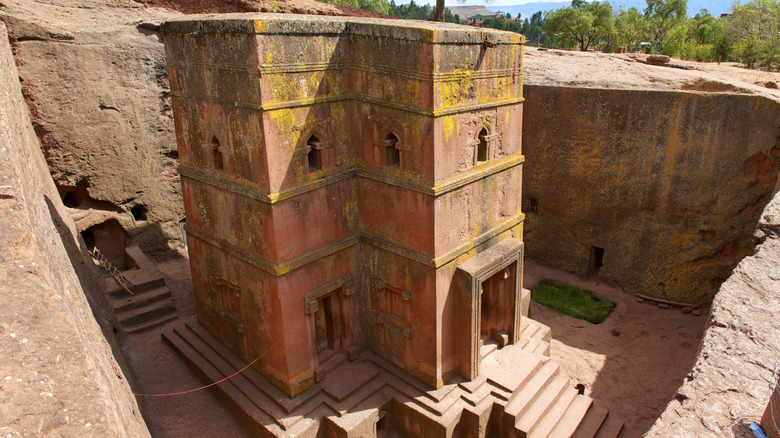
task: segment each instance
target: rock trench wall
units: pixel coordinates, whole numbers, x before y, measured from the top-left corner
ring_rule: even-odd
[[[523,149],[526,160],[522,195],[527,216],[524,235],[527,257],[541,264],[588,276],[598,270],[598,280],[620,286],[625,291],[690,304],[709,304],[718,288],[739,261],[752,252],[752,235],[761,213],[774,194],[780,158],[780,104],[767,97],[747,94],[668,91],[617,90],[531,85],[524,87],[527,109],[524,119]]]
[[[31,6],[24,2],[6,2],[0,10],[0,19],[7,24],[25,98],[30,110],[32,121],[54,180],[80,231],[112,219],[116,220],[132,242],[159,258],[171,254],[171,249],[182,248],[177,220],[183,216],[180,183],[176,168],[178,162],[168,89],[168,80],[162,41],[155,25],[176,13],[163,10],[147,10],[135,2],[114,0],[103,2],[80,2],[78,7],[44,1]]]
[[[2,359],[0,363],[0,430],[4,436],[112,436],[143,437],[149,435],[129,387],[95,318],[85,295],[98,300],[102,281],[91,269],[74,224],[60,200],[33,128],[22,95],[4,23],[0,23],[0,279],[0,348]],[[98,319],[105,318],[98,309]]]
[[[770,388],[774,367],[780,359],[780,319],[777,314],[780,307],[780,194],[775,197],[762,214],[755,236],[759,243],[755,254],[742,260],[729,278],[720,288],[713,302],[709,321],[695,365],[664,412],[645,436],[649,438],[661,438],[673,436],[717,437],[732,436],[749,438],[754,436],[747,426],[752,422],[759,422],[770,398]]]

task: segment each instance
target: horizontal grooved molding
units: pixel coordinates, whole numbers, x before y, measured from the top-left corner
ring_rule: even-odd
[[[268,111],[348,101],[353,100],[377,105],[426,116],[437,117],[475,111],[488,108],[493,108],[523,103],[525,99],[521,97],[478,104],[463,105],[444,109],[426,109],[379,99],[360,94],[347,94],[317,97],[292,101],[261,103],[229,100],[207,95],[192,94],[173,91],[168,93],[174,98],[209,102],[261,111]]]
[[[193,237],[225,252],[236,256],[242,260],[268,273],[278,276],[286,274],[307,264],[342,251],[356,244],[364,243],[430,267],[439,268],[451,262],[467,252],[486,242],[492,238],[507,231],[523,222],[525,218],[523,212],[510,217],[499,225],[436,257],[431,256],[396,244],[364,232],[327,244],[288,261],[276,263],[262,258],[212,235],[189,224],[184,225],[188,238]]]
[[[517,166],[524,162],[524,155],[518,154],[487,166],[475,168],[433,186],[427,185],[418,181],[391,176],[384,172],[356,165],[324,176],[314,181],[277,192],[267,193],[244,181],[222,175],[218,177],[181,164],[178,170],[182,177],[203,183],[269,204],[273,204],[299,196],[337,182],[356,176],[381,182],[432,196],[440,196],[482,179]]]

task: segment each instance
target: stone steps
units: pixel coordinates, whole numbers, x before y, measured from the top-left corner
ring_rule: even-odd
[[[557,423],[550,431],[549,436],[571,436],[575,431],[590,408],[593,404],[593,400],[589,397],[577,396]]]
[[[537,371],[516,388],[510,401],[504,409],[504,430],[511,430],[508,426],[513,425],[516,436],[527,438],[555,438],[562,437],[585,438],[615,438],[621,435],[624,423],[614,416],[610,417],[608,410],[595,406],[591,397],[579,395],[570,379],[562,373],[559,366],[553,362],[547,360]],[[549,358],[552,337],[549,327],[530,319],[524,317],[521,322],[521,338],[520,343],[526,351]]]
[[[214,348],[213,343],[205,341],[196,331],[192,329],[193,325],[189,321],[186,325],[166,330],[162,333],[163,340],[179,353],[210,382],[216,382],[231,374],[228,370],[235,370],[243,367],[236,368],[233,358],[221,348]],[[218,389],[239,409],[249,417],[252,421],[278,435],[285,432],[288,426],[276,420],[276,418],[283,418],[289,413],[281,407],[261,403],[269,399],[268,395],[255,385],[249,376],[254,370],[249,369],[218,385]],[[286,396],[279,391],[279,396]]]
[[[126,333],[134,333],[146,330],[163,324],[177,318],[173,298],[162,274],[138,247],[126,247],[126,255],[132,259],[138,267],[122,272],[124,288],[113,279],[106,279],[107,285],[107,299],[113,310],[120,329]],[[125,288],[129,289],[134,295],[129,294]]]
[[[519,430],[528,433],[532,432],[537,424],[552,406],[563,396],[570,382],[567,376],[557,375],[546,381],[537,393],[525,404],[525,409],[521,410],[521,415],[517,416],[515,422],[515,427]]]
[[[444,436],[445,429],[440,427],[468,416],[486,421],[491,411],[499,413],[498,423],[489,427],[501,429],[498,436],[527,438],[558,437],[616,438],[619,434],[623,423],[614,418],[610,420],[603,409],[594,407],[591,398],[578,394],[572,383],[559,366],[544,356],[513,346],[507,346],[485,358],[480,367],[480,376],[472,381],[452,381],[437,389],[432,389],[369,351],[363,351],[356,361],[338,360],[323,365],[327,369],[322,380],[294,398],[289,397],[266,379],[252,367],[215,386],[234,406],[263,432],[261,436],[314,436],[334,427],[346,431],[362,422],[370,421],[380,409],[398,409],[390,416],[402,415],[393,421],[411,421],[426,430],[435,424],[433,437]],[[163,338],[210,382],[218,381],[247,365],[193,319],[163,331]],[[538,342],[543,342],[547,332],[541,327],[528,324]],[[390,430],[386,436],[406,436],[399,431]],[[469,423],[468,430],[476,431],[477,423]]]
[[[148,291],[160,288],[166,286],[165,280],[161,275],[150,278],[136,274],[135,270],[121,272],[126,281],[122,283],[136,296]],[[133,297],[123,288],[118,286],[114,280],[109,280],[113,285],[106,294],[109,300],[122,300],[128,297]]]
[[[624,426],[624,422],[616,417],[610,415],[608,410],[598,406],[592,405],[590,409],[586,412],[585,416],[571,437],[574,438],[616,438],[621,436]]]
[[[137,295],[134,301],[124,304],[122,308],[118,309],[114,308],[117,321],[122,329],[127,333],[134,333],[154,327],[176,318],[176,310],[170,292],[167,287],[163,287],[146,292],[144,295]],[[137,305],[135,300],[140,301]]]

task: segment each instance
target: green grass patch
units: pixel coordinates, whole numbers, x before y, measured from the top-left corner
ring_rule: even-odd
[[[596,324],[603,322],[616,305],[609,300],[598,300],[593,297],[591,291],[572,287],[559,285],[542,279],[537,286],[533,288],[531,295],[532,300],[538,303],[556,310],[562,313]]]

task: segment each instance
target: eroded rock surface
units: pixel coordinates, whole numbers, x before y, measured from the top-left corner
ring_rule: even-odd
[[[23,100],[4,25],[0,22],[0,280],[0,435],[7,437],[21,436],[138,437],[149,436],[129,387],[90,309],[85,294],[99,292],[99,279],[91,276],[75,227],[64,208],[49,174]]]
[[[525,235],[528,257],[542,265],[562,269],[622,287],[625,292],[690,304],[707,305],[735,265],[752,251],[753,231],[762,211],[774,194],[780,160],[780,98],[774,91],[721,75],[700,70],[648,65],[627,55],[529,51],[526,61],[523,151],[527,161],[524,174],[523,195],[527,216]]]
[[[780,320],[777,313],[780,308],[780,238],[776,233],[780,220],[780,196],[776,196],[764,211],[756,235],[764,239],[754,255],[746,258],[738,265],[733,274],[721,287],[714,300],[710,319],[695,366],[666,410],[646,436],[659,438],[673,436],[719,437],[725,436],[753,437],[746,425],[760,420],[770,398],[769,386],[776,361],[780,358]]]
[[[169,250],[169,241],[179,235],[177,219],[183,215],[179,180],[176,172],[177,154],[168,90],[168,81],[162,44],[155,25],[177,13],[161,9],[147,9],[132,1],[34,2],[9,0],[3,2],[0,19],[7,23],[24,92],[34,126],[60,194],[83,230],[112,218],[146,250],[161,252]]]

